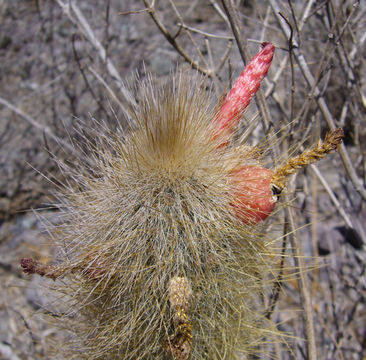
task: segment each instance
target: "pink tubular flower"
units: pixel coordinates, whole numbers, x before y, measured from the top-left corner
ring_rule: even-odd
[[[252,98],[258,90],[261,82],[266,75],[268,71],[272,61],[275,49],[274,45],[268,42],[264,42],[262,45],[262,50],[256,55],[253,58],[243,71],[226,97],[223,104],[216,117],[217,128],[215,134],[215,138],[217,137],[225,131],[230,132],[234,126],[238,123],[244,111],[249,104]]]
[[[262,44],[262,49],[250,62],[245,68],[224,100],[223,104],[219,111],[215,120],[215,139],[222,135],[224,136],[223,143],[219,147],[225,146],[228,142],[227,138],[239,121],[244,111],[259,88],[261,82],[266,75],[273,59],[275,48],[271,43],[266,42]],[[243,165],[242,167],[231,174],[231,180],[233,187],[234,200],[231,204],[234,210],[235,214],[243,223],[253,225],[267,218],[273,210],[275,206],[275,200],[271,190],[271,185],[272,171],[261,166],[257,165]]]

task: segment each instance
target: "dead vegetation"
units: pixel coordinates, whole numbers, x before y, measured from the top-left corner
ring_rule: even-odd
[[[132,81],[136,70],[143,79],[149,71],[157,75],[162,82],[176,69],[186,72],[198,71],[208,77],[217,99],[225,92],[263,41],[271,41],[277,48],[274,62],[258,96],[242,122],[243,132],[250,130],[249,142],[256,143],[267,135],[271,163],[280,166],[328,131],[341,127],[345,133],[345,141],[338,154],[310,167],[294,178],[281,197],[281,201],[290,203],[286,210],[278,213],[273,228],[273,236],[285,250],[278,277],[280,284],[269,290],[263,303],[280,330],[290,334],[286,344],[268,344],[265,352],[279,359],[364,359],[366,355],[365,297],[366,293],[365,216],[365,158],[366,88],[365,77],[366,7],[363,2],[340,0],[322,1],[271,1],[195,0],[188,2],[174,0],[122,1],[14,1],[0,3],[0,79],[0,147],[1,184],[0,199],[0,275],[3,286],[0,296],[0,354],[5,359],[48,359],[47,340],[61,337],[52,326],[42,323],[34,314],[46,295],[38,290],[38,284],[20,275],[19,258],[32,256],[45,263],[54,256],[45,244],[48,240],[38,217],[28,209],[43,207],[47,217],[54,218],[58,215],[52,208],[54,183],[65,181],[52,158],[56,156],[72,166],[75,157],[83,158],[85,149],[74,145],[81,139],[79,120],[86,127],[95,127],[94,117],[100,125],[96,132],[123,122],[122,111],[132,100],[125,93],[125,81]],[[294,277],[292,266],[304,269]],[[250,122],[256,116],[259,122]]]

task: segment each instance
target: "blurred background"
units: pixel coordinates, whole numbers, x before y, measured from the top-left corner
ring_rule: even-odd
[[[205,75],[211,85],[213,102],[218,101],[239,75],[245,64],[260,48],[261,41],[271,41],[277,48],[273,63],[258,95],[241,122],[242,129],[250,134],[247,142],[255,144],[268,135],[267,165],[274,167],[324,136],[328,130],[342,127],[345,133],[344,144],[337,153],[298,173],[279,200],[288,205],[288,210],[280,210],[268,225],[277,247],[285,247],[284,256],[276,275],[281,286],[268,289],[268,296],[261,300],[277,327],[289,335],[285,344],[268,344],[265,352],[278,359],[366,359],[366,257],[365,253],[366,229],[365,145],[366,137],[366,2],[345,0],[307,1],[161,0],[78,0],[0,0],[0,359],[48,359],[48,339],[59,337],[58,330],[41,320],[42,307],[53,296],[41,289],[45,279],[23,275],[18,264],[22,257],[32,257],[44,262],[53,261],[53,251],[46,229],[47,221],[57,221],[57,212],[53,207],[57,186],[67,180],[53,157],[71,165],[85,158],[82,129],[113,128],[124,123],[124,111],[132,100],[125,89],[133,87],[137,77],[142,80],[151,72],[157,85],[166,82],[174,71]]]

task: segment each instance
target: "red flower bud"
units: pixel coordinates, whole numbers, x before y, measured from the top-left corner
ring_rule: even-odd
[[[243,222],[247,224],[255,224],[267,218],[274,209],[276,201],[271,189],[271,180],[273,173],[272,171],[258,165],[246,165],[231,174],[232,178],[233,190],[235,200],[231,204],[237,217]]]
[[[268,71],[272,61],[275,49],[274,45],[267,42],[262,43],[263,49],[256,55],[253,58],[243,71],[226,97],[223,104],[216,117],[217,129],[214,137],[217,137],[225,131],[230,132],[235,125],[239,122],[240,118],[254,95],[258,90],[261,82],[266,75]]]
[[[215,119],[215,128],[214,139],[221,135],[230,135],[233,129],[239,121],[244,111],[259,88],[261,82],[266,75],[273,59],[275,48],[271,43],[266,42],[262,44],[262,49],[250,62],[245,68],[226,97]],[[231,174],[232,178],[233,191],[235,200],[231,203],[238,218],[247,224],[255,224],[265,219],[273,210],[276,202],[271,189],[272,171],[257,165],[246,165]],[[225,146],[229,141],[225,138],[223,142],[219,147]]]

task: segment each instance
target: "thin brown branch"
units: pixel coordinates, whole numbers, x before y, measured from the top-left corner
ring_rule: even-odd
[[[149,9],[147,8],[145,8],[143,9],[131,11],[127,11],[119,12],[119,15],[127,15],[138,14],[146,12],[148,12]]]
[[[233,40],[229,40],[225,51],[224,54],[220,60],[218,67],[215,70],[215,74],[219,74],[219,73],[224,65],[226,61],[227,60],[231,50],[233,42]]]
[[[0,103],[8,108],[14,112],[33,126],[51,138],[57,143],[59,144],[65,149],[69,150],[73,154],[84,160],[89,163],[91,160],[82,155],[78,149],[74,147],[69,143],[55,135],[52,131],[48,126],[43,126],[30,116],[6,100],[0,97]]]
[[[218,4],[216,0],[209,0],[210,3],[215,10],[218,14],[225,22],[228,26],[229,27],[230,27],[230,23],[226,15],[222,10],[220,6]]]
[[[348,227],[352,228],[354,227],[350,218],[347,214],[345,210],[341,205],[339,201],[329,185],[315,164],[311,164],[310,167],[311,169],[315,174],[327,192],[333,204],[336,208],[339,214],[341,215],[345,222]]]
[[[285,16],[281,13],[279,15],[283,18],[289,27],[290,31],[290,36],[288,40],[288,47],[290,63],[291,73],[291,95],[290,116],[290,127],[289,132],[291,135],[292,131],[294,117],[295,99],[295,92],[296,88],[294,68],[293,51],[293,30],[292,26]]]
[[[240,22],[238,18],[238,13],[233,4],[232,0],[222,0],[223,6],[230,23],[241,57],[245,65],[249,62],[250,56],[247,50],[247,46],[245,38],[241,35],[242,33]],[[256,101],[262,120],[265,132],[269,132],[271,122],[271,118],[269,110],[265,100],[265,98],[261,89],[259,89],[256,94]],[[276,144],[271,147],[276,159],[278,158],[279,152],[278,146]]]
[[[56,0],[59,6],[60,6],[64,13],[75,26],[78,27],[88,40],[93,46],[96,50],[99,56],[104,63],[108,72],[127,102],[134,105],[134,99],[130,95],[124,84],[120,75],[112,61],[108,58],[106,50],[96,36],[93,31],[82,12],[77,5],[73,2],[64,3],[62,0]]]
[[[299,278],[298,282],[300,290],[301,301],[304,311],[303,315],[305,324],[305,335],[307,342],[307,355],[309,360],[317,360],[317,354],[314,327],[313,315],[311,298],[309,290],[308,278],[304,270],[305,269],[304,256],[301,242],[298,236],[298,232],[295,231],[297,227],[295,221],[294,211],[291,207],[287,207],[286,210],[287,216],[289,223],[289,235],[292,247],[294,262],[295,260],[295,265],[299,270]]]
[[[209,75],[209,71],[208,70],[203,68],[186,53],[177,42],[175,38],[171,36],[171,35],[166,28],[160,21],[157,16],[155,11],[154,4],[149,4],[148,0],[143,0],[148,10],[147,10],[153,21],[154,21],[158,28],[165,37],[167,40],[182,57],[191,65],[193,69],[197,70],[204,75]]]
[[[236,40],[239,51],[245,66],[250,60],[250,55],[247,50],[247,46],[245,38],[242,35],[243,32],[240,25],[241,24],[238,18],[238,14],[231,0],[221,0],[226,14],[229,20],[232,31]]]
[[[230,40],[234,40],[234,37],[231,36],[221,35],[212,34],[189,26],[183,23],[176,24],[186,30],[197,33],[209,38],[222,39]]]
[[[203,63],[205,64],[206,68],[208,68],[208,64],[200,49],[198,45],[194,39],[190,31],[186,29],[184,29],[185,32],[195,48],[199,57],[200,57]],[[168,0],[172,7],[177,17],[182,24],[184,24],[184,21],[178,10],[175,5],[173,1],[174,0]],[[207,72],[210,73],[211,73],[213,69],[212,69]]]
[[[279,268],[278,274],[274,283],[269,302],[271,302],[270,303],[264,315],[266,318],[270,319],[272,315],[278,301],[281,289],[281,284],[283,279],[283,275],[285,258],[287,243],[288,236],[289,234],[288,225],[288,221],[285,221],[284,225],[282,246],[281,253],[280,267]]]
[[[73,34],[71,41],[74,58],[76,62],[83,79],[85,84],[87,88],[98,105],[107,115],[107,112],[103,104],[99,98],[98,98],[89,82],[84,70],[83,66],[81,64],[81,60],[78,54],[75,46],[76,34]]]
[[[219,80],[216,75],[214,71],[212,71],[212,82],[213,80],[215,94],[218,99],[220,98],[220,89]],[[210,68],[214,70],[214,66],[212,54],[209,40],[206,37],[205,40],[205,45],[206,45],[209,62]]]
[[[316,81],[311,72],[304,56],[300,51],[296,42],[294,42],[294,55],[306,81],[309,85],[316,100],[324,118],[331,130],[335,130],[336,126],[335,121],[331,113],[323,96],[320,96],[320,91],[317,85]],[[353,184],[355,189],[361,196],[366,201],[366,190],[363,183],[358,176],[347,151],[344,145],[342,143],[339,148],[339,152],[343,162],[346,172]],[[278,14],[280,10],[277,0],[270,0],[270,4],[282,30],[287,39],[291,36],[287,27],[283,22]]]

